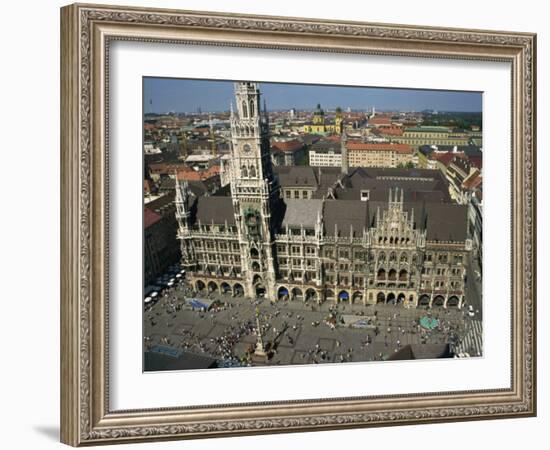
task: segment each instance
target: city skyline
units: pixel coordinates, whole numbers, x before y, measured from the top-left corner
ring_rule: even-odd
[[[447,91],[394,88],[382,88],[276,83],[260,83],[261,89],[269,110],[285,110],[293,108],[304,110],[314,109],[319,102],[323,108],[330,110],[339,106],[343,109],[362,110],[370,109],[374,106],[377,110],[412,111],[433,110],[455,112],[482,112],[482,92]],[[162,114],[169,112],[184,113],[194,113],[199,109],[203,112],[216,112],[227,111],[233,98],[233,80],[229,81],[143,77],[143,90],[144,112]]]
[[[372,118],[364,113],[351,118],[341,114],[300,114],[298,121],[269,120],[290,116],[286,113],[269,115],[260,109],[264,92],[270,112],[270,96],[287,102],[294,86],[275,86],[262,92],[260,83],[243,81],[219,84],[212,101],[229,103],[224,90],[230,86],[234,108],[228,120],[215,127],[205,127],[193,117],[149,117],[144,120],[144,134],[150,153],[144,152],[144,253],[144,371],[185,370],[419,359],[483,357],[482,288],[482,133],[477,125],[425,127],[425,114]],[[333,108],[319,87],[307,87],[309,96]],[[199,95],[213,90],[195,81],[185,85]],[[339,99],[353,91],[334,87]]]

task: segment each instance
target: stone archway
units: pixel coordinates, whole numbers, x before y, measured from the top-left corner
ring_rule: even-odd
[[[418,306],[429,306],[430,304],[430,296],[426,294],[422,294],[424,295],[421,295],[418,301]]]
[[[382,292],[380,292],[377,294],[376,303],[385,303],[386,301],[386,297],[384,293]]]
[[[447,302],[446,306],[449,307],[457,308],[459,306],[460,302],[458,297],[453,295],[447,301]]]
[[[285,301],[289,299],[289,289],[284,286],[280,286],[277,291],[277,296],[278,300],[282,300]]]
[[[196,290],[197,292],[201,292],[202,291],[206,288],[206,284],[201,280],[197,280],[195,284]]]
[[[393,292],[389,292],[387,296],[386,301],[387,304],[396,304],[396,297],[394,293]]]
[[[307,301],[311,300],[313,301],[317,301],[317,293],[314,289],[310,288],[306,290],[305,295],[305,300]]]
[[[211,293],[216,293],[218,290],[218,286],[215,282],[211,281],[208,284],[208,292]]]
[[[299,288],[293,288],[291,292],[291,299],[294,300],[302,301],[303,299],[303,293],[301,289]]]
[[[265,286],[264,286],[262,277],[260,275],[256,274],[253,278],[252,285],[253,283],[254,294],[258,297],[262,297],[264,296],[266,291]]]
[[[240,297],[244,296],[244,290],[243,286],[239,283],[236,283],[233,287],[233,295],[236,297]]]
[[[361,302],[363,301],[363,293],[359,291],[357,291],[353,293],[352,298],[352,303]]]
[[[349,293],[347,291],[343,290],[341,290],[338,294],[338,300],[339,302],[344,301],[348,302],[350,299]]]
[[[220,285],[220,289],[222,294],[230,294],[232,290],[231,289],[230,285],[226,282],[222,282]]]
[[[405,302],[405,299],[406,297],[404,293],[399,293],[397,297],[397,304],[401,304]]]
[[[266,290],[263,284],[261,283],[257,283],[255,286],[255,293],[257,297],[264,297],[266,292]]]
[[[334,300],[334,291],[330,289],[327,289],[325,293],[325,298],[328,300]]]
[[[439,307],[443,307],[445,303],[445,299],[443,296],[439,295],[437,295],[434,299],[432,303],[432,306]]]

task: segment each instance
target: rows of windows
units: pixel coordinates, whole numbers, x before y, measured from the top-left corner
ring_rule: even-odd
[[[312,198],[313,194],[313,190],[297,189],[284,189],[283,192],[284,198],[289,199],[308,199]]]
[[[422,270],[422,274],[425,275],[435,275],[442,276],[440,275],[460,276],[462,272],[462,268],[452,268],[450,269],[438,267],[438,268],[423,267]]]
[[[208,241],[195,240],[194,245],[195,249],[199,250],[204,249],[209,250],[230,251],[235,252],[239,252],[240,250],[239,244],[236,242],[231,243],[226,241],[216,241],[206,240]]]
[[[293,258],[279,257],[278,260],[278,265],[283,266],[302,267],[302,263],[304,267],[311,268],[315,267],[315,259],[303,259]]]
[[[408,264],[410,260],[414,266],[419,262],[419,257],[417,254],[413,254],[411,260],[408,254],[404,252],[399,255],[395,252],[391,252],[386,256],[386,252],[379,252],[377,258],[377,264],[383,264],[387,262],[394,263],[398,261],[401,263]]]
[[[201,224],[200,229],[197,225],[195,228],[205,232],[218,232],[222,233],[225,232],[229,232],[235,234],[237,233],[237,227],[235,226],[215,225]]]
[[[432,282],[431,280],[423,280],[420,284],[420,289],[433,289],[440,290],[449,288],[451,290],[462,290],[462,283],[458,281],[451,281],[447,282],[444,280],[436,280]]]
[[[357,249],[353,250],[347,247],[339,248],[336,254],[336,249],[332,246],[327,246],[323,248],[323,256],[326,258],[334,258],[337,253],[339,259],[349,259],[353,255],[353,260],[364,260],[367,256],[367,252],[363,249]]]
[[[439,253],[439,254],[428,252],[426,255],[426,262],[432,262],[437,261],[438,263],[445,264],[449,263],[458,264],[463,264],[463,255],[459,254]]]
[[[209,240],[203,241],[197,239],[194,243],[195,249],[200,252],[201,250],[240,253],[239,243],[235,242]],[[317,256],[317,248],[314,246],[289,245],[277,244],[277,251],[279,255],[302,256]],[[383,264],[387,262],[411,263],[415,266],[418,262],[418,255],[414,253],[410,259],[408,254],[404,252],[399,255],[395,252],[386,253],[382,251],[379,251],[376,259],[378,264]],[[425,256],[425,262],[431,263],[461,265],[463,262],[463,254],[436,253],[428,252]],[[353,256],[353,261],[365,261],[368,255],[367,251],[363,249],[351,249],[347,247],[339,247],[337,253],[338,258],[348,260]],[[335,257],[336,253],[334,246],[324,246],[322,253],[323,257],[331,259]],[[461,273],[461,268],[452,268],[451,272],[453,275]],[[438,269],[444,273],[446,269]],[[297,234],[302,230],[296,230]]]
[[[302,255],[302,247],[298,245],[293,245],[287,246],[281,244],[277,245],[277,253],[279,254]],[[303,254],[313,256],[317,254],[316,247],[310,246],[305,246]]]
[[[215,263],[220,262],[224,263],[239,264],[241,263],[241,259],[239,255],[215,254],[209,254],[197,253],[197,260],[200,262],[208,262]]]
[[[241,276],[241,268],[239,267],[225,265],[217,266],[202,262],[197,264],[197,270],[200,272],[205,272],[214,275],[219,275],[231,277],[233,276],[237,277]]]

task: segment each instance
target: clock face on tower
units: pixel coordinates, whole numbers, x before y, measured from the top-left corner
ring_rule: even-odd
[[[260,215],[259,211],[251,208],[247,208],[244,212],[244,217],[249,237],[255,240],[260,236]]]
[[[251,150],[251,148],[249,144],[245,144],[243,147],[244,154],[245,153],[249,153]]]

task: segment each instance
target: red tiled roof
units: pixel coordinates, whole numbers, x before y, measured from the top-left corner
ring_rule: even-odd
[[[464,157],[464,153],[454,153],[451,151],[447,152],[433,152],[430,156],[434,159],[438,161],[445,166],[448,166],[455,156],[458,157]]]
[[[177,174],[178,180],[195,181],[199,181],[208,179],[217,175],[220,173],[220,165],[214,165],[206,169],[197,171],[187,167],[182,168],[177,170]]]
[[[403,134],[403,128],[398,126],[392,126],[394,125],[390,126],[383,126],[379,127],[380,134],[386,135],[397,136],[402,136]]]
[[[303,148],[303,143],[298,140],[294,139],[293,140],[283,141],[276,141],[272,142],[271,147],[272,145],[272,149],[287,152],[292,152],[300,150]]]
[[[164,174],[173,174],[176,170],[180,170],[186,166],[182,163],[157,163],[153,164],[150,164],[149,167],[151,173]]]
[[[376,116],[368,120],[368,122],[372,125],[385,125],[383,124],[390,125],[391,123],[391,118],[387,116]]]
[[[407,144],[385,143],[366,143],[354,141],[350,141],[346,144],[348,150],[369,151],[395,151],[398,153],[413,153],[412,147]]]
[[[344,115],[345,119],[352,120],[350,121],[359,120],[363,120],[365,117],[364,113],[345,113]]]
[[[335,135],[331,135],[324,138],[324,140],[334,142],[340,142],[341,140],[341,136],[337,134],[333,134]]]
[[[144,228],[147,228],[158,222],[162,219],[162,216],[146,207],[144,207]]]

